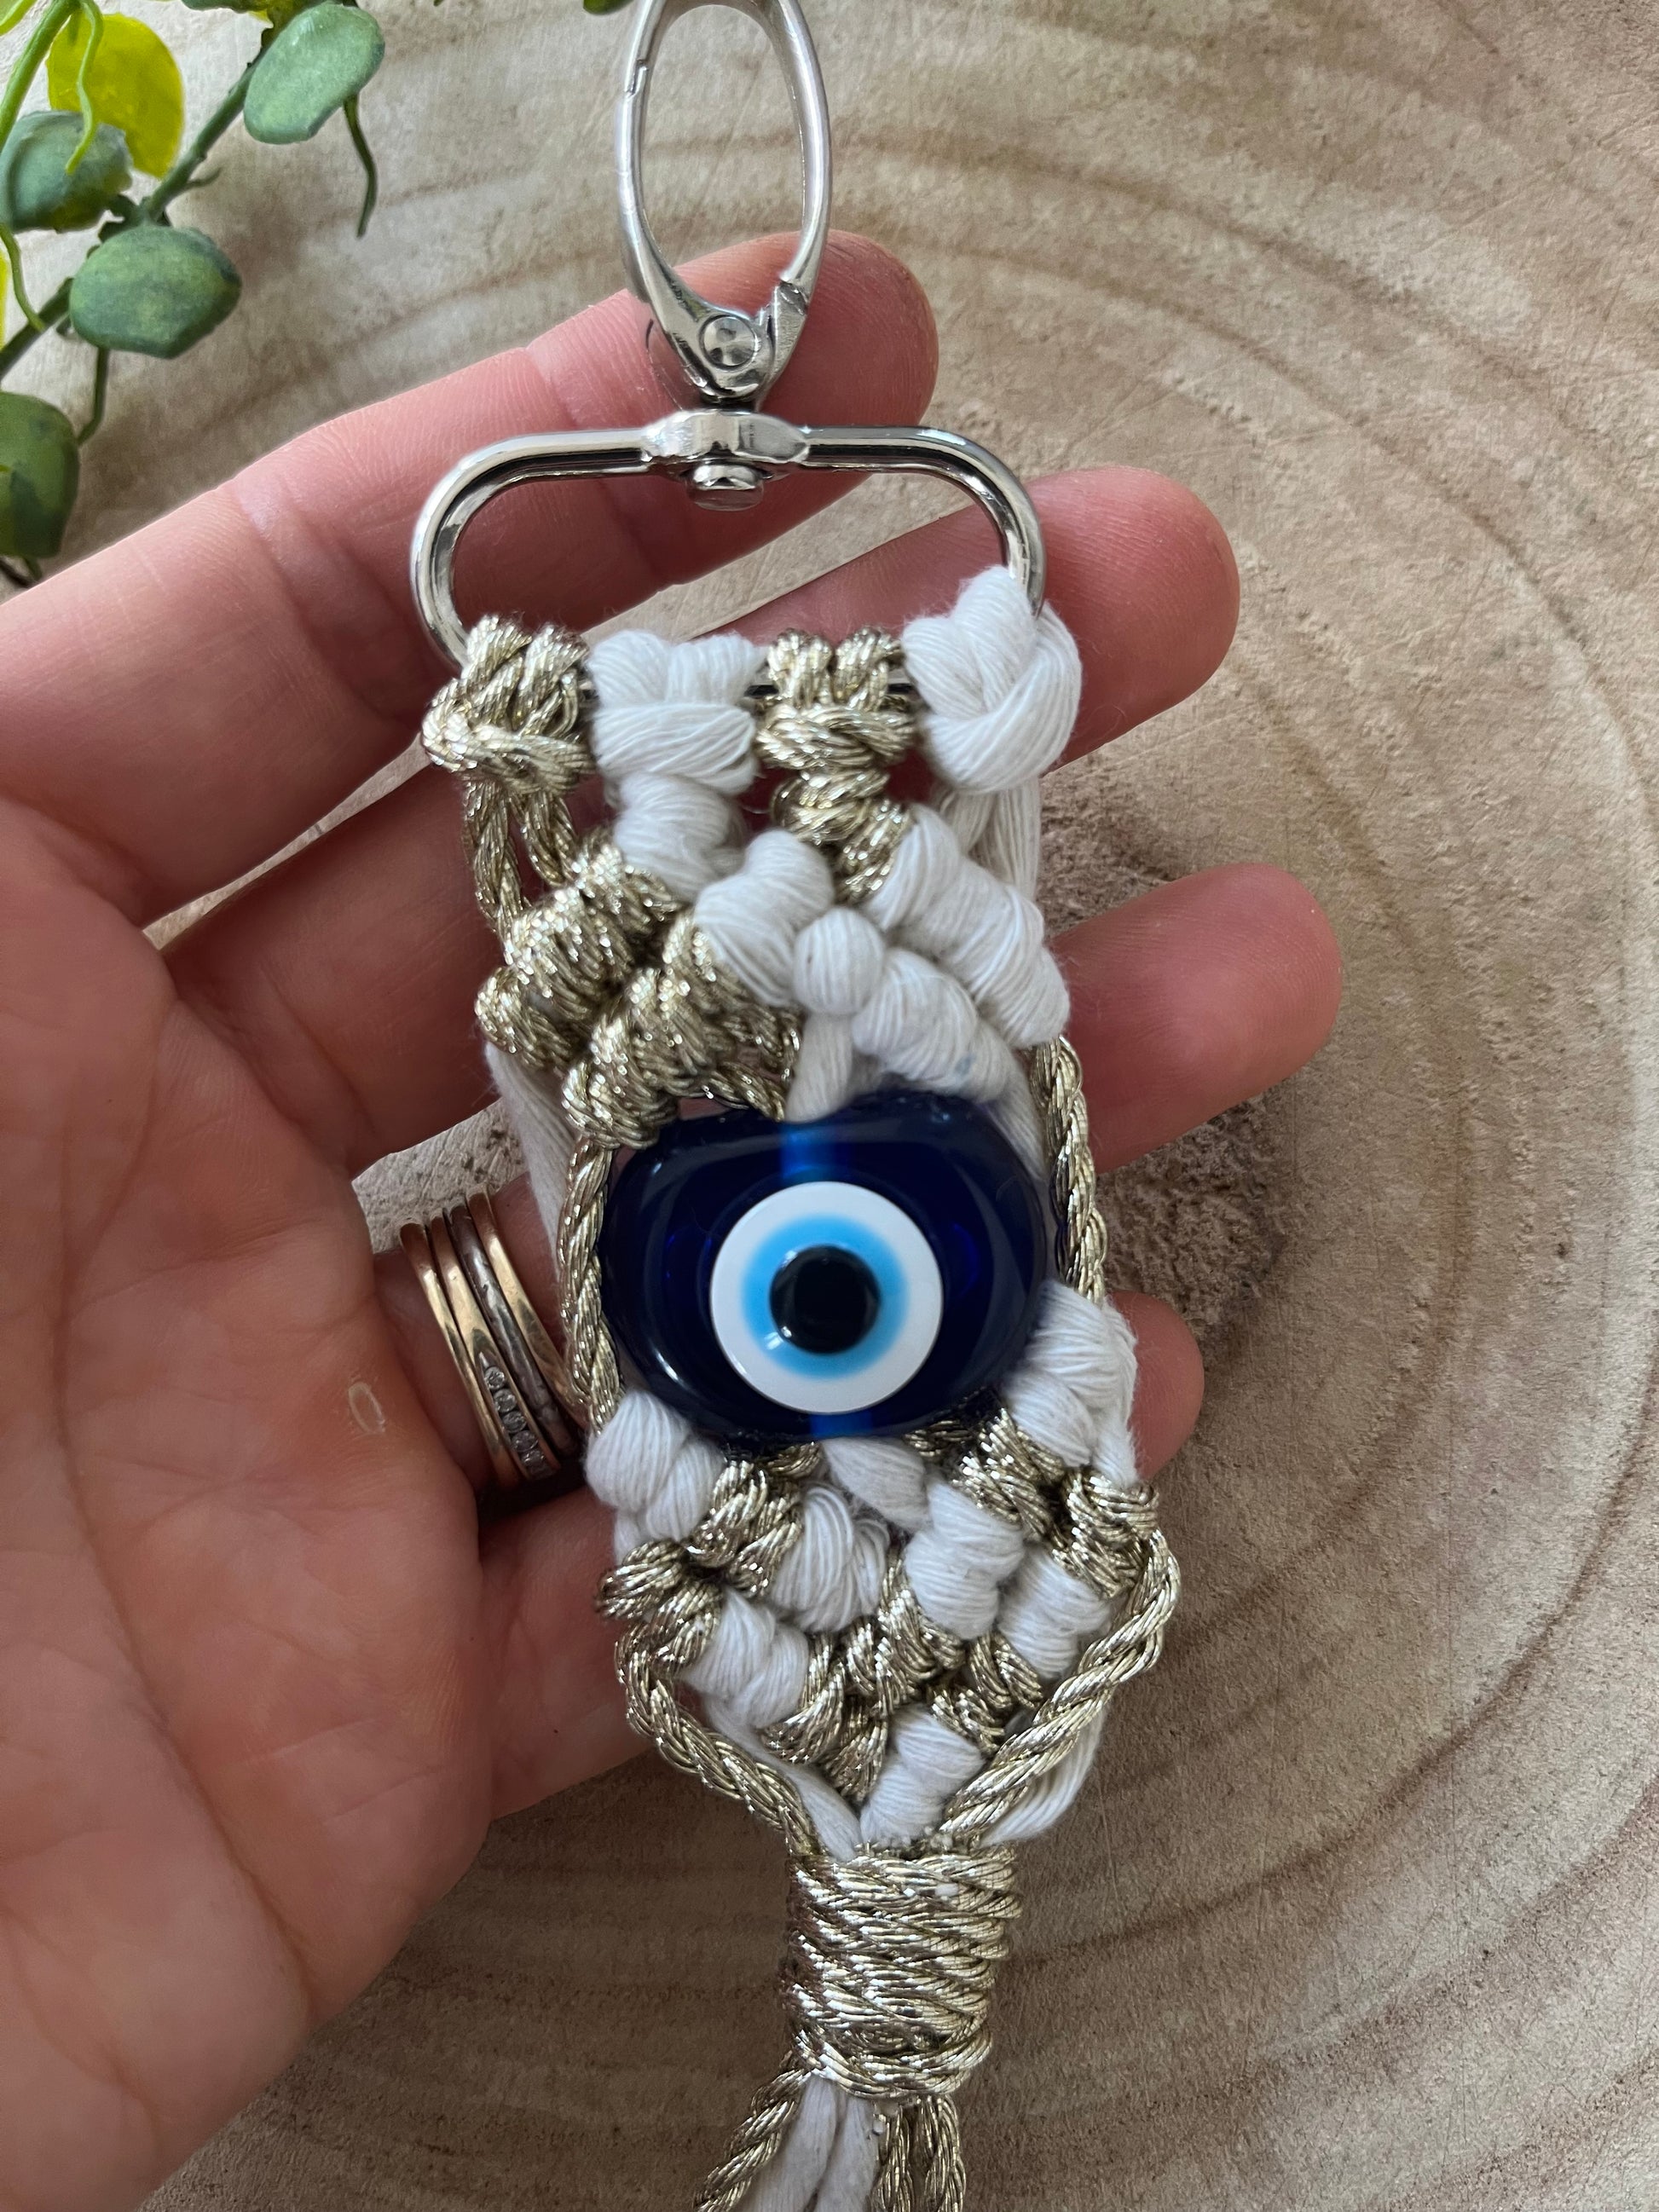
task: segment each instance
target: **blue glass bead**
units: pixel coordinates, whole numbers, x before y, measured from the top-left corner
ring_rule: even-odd
[[[907,1431],[958,1407],[1006,1372],[1027,1341],[1048,1261],[1049,1239],[1042,1194],[1013,1150],[981,1109],[963,1098],[886,1089],[815,1123],[779,1123],[749,1110],[677,1121],[626,1164],[611,1192],[599,1244],[604,1308],[611,1332],[646,1386],[711,1434],[762,1445],[842,1434]]]

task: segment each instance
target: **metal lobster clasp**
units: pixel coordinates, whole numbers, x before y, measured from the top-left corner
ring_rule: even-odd
[[[831,185],[830,133],[826,94],[814,46],[797,0],[645,0],[629,53],[617,120],[617,163],[624,265],[634,292],[648,306],[671,358],[657,360],[674,398],[725,407],[757,405],[787,364],[805,320],[829,228]],[[708,4],[729,7],[755,21],[767,33],[784,72],[796,123],[800,156],[801,208],[796,248],[765,306],[754,313],[708,301],[690,288],[662,254],[644,210],[644,139],[653,78],[664,33],[681,17]]]
[[[945,477],[977,500],[996,525],[1008,567],[1039,609],[1042,601],[1046,558],[1037,514],[1018,477],[985,448],[945,429],[902,426],[798,426],[755,410],[788,360],[805,324],[827,231],[830,191],[830,129],[823,79],[799,0],[645,0],[629,58],[617,124],[618,178],[625,261],[632,288],[651,309],[672,386],[699,402],[656,422],[628,429],[538,434],[498,442],[464,459],[435,487],[416,526],[410,577],[419,613],[438,647],[459,667],[467,637],[453,592],[455,550],[465,526],[496,493],[535,478],[661,474],[677,478],[701,504],[726,508],[753,505],[774,477],[795,469],[918,473]],[[704,4],[734,7],[765,29],[783,65],[795,111],[801,155],[802,213],[795,252],[764,307],[754,313],[704,301],[665,259],[643,212],[643,137],[652,75],[663,33],[682,15]]]

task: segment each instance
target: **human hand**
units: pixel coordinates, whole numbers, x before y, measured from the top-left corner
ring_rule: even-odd
[[[349,1179],[374,1159],[454,1122],[486,1096],[471,1000],[495,951],[475,908],[448,778],[426,771],[288,860],[158,952],[144,926],[265,861],[404,746],[441,672],[422,642],[403,579],[411,520],[431,483],[464,451],[514,431],[640,421],[661,411],[627,303],[611,300],[520,350],[313,432],[137,536],[21,597],[0,611],[0,1116],[8,1189],[0,1224],[0,2212],[84,2212],[131,2204],[286,2063],[309,2030],[360,1990],[475,1853],[488,1821],[619,1759],[630,1747],[592,1592],[609,1557],[607,1516],[585,1492],[478,1532],[483,1443],[402,1256],[374,1260]],[[1276,870],[1229,867],[1158,890],[1062,938],[1100,1164],[1115,1166],[1288,1074],[1319,1045],[1334,1013],[1338,958],[1313,898]],[[1050,550],[1050,595],[1081,645],[1086,682],[1075,753],[1116,735],[1200,684],[1231,636],[1237,578],[1219,526],[1188,493],[1141,472],[1106,470],[1036,486]],[[746,516],[708,515],[659,487],[571,483],[491,515],[465,582],[469,600],[591,624],[796,522],[835,489],[799,478]],[[875,247],[836,240],[776,411],[804,420],[914,421],[934,368],[932,323],[913,281]],[[743,624],[761,637],[797,623],[831,635],[943,605],[987,553],[983,522],[963,515],[908,535]],[[1189,1432],[1202,1387],[1193,1340],[1166,1306],[1125,1299],[1141,1349],[1134,1425],[1149,1475]],[[719,256],[696,279],[716,296],[762,296],[776,245]],[[521,1191],[500,1206],[520,1270],[550,1310],[546,1252]]]

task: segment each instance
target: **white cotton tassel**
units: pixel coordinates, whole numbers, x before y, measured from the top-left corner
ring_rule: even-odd
[[[807,2212],[816,2201],[821,2202],[821,2182],[827,2176],[848,2100],[842,2090],[823,2075],[808,2081],[787,2142],[758,2178],[744,2200],[744,2212]]]
[[[927,706],[922,719],[924,750],[942,783],[952,789],[954,821],[965,848],[1028,895],[1034,890],[1039,858],[1036,781],[1061,754],[1074,726],[1081,688],[1081,665],[1075,644],[1051,608],[1035,615],[1024,591],[1006,568],[997,567],[969,580],[949,615],[916,619],[905,628],[902,640],[908,668]]]

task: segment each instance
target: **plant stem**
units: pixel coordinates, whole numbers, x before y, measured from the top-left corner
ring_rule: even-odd
[[[0,224],[0,249],[3,251],[9,264],[13,294],[27,323],[38,331],[44,331],[45,325],[31,302],[26,286],[18,241],[14,233]]]
[[[130,228],[155,223],[161,220],[169,204],[192,185],[198,167],[242,110],[253,66],[252,63],[153,191],[118,228]],[[39,310],[40,327],[24,326],[0,348],[0,382],[46,331],[64,326],[71,281],[66,278]],[[52,13],[73,14],[81,0],[58,0]],[[9,130],[9,121],[0,109],[0,119]]]
[[[40,309],[38,326],[26,324],[0,349],[0,382],[47,331],[62,324],[68,309],[70,280],[65,279]]]
[[[197,169],[242,111],[255,63],[250,64],[169,171],[139,207],[134,222],[138,224],[155,222],[173,200],[191,186]]]
[[[79,10],[80,0],[52,0],[20,52],[0,96],[0,144],[3,144],[15,124],[27,93],[60,29]]]
[[[365,176],[365,187],[356,235],[360,239],[363,237],[376,205],[378,198],[378,173],[374,155],[362,126],[356,94],[353,94],[343,102],[343,112],[349,131]]]
[[[101,427],[105,416],[110,373],[111,353],[108,348],[97,349],[92,406],[88,420],[76,434],[76,444],[82,447]]]
[[[86,29],[86,42],[81,52],[76,79],[76,99],[82,120],[82,133],[66,167],[71,173],[94,143],[99,123],[89,91],[90,73],[102,38],[104,17],[95,0],[79,0],[79,8]]]

